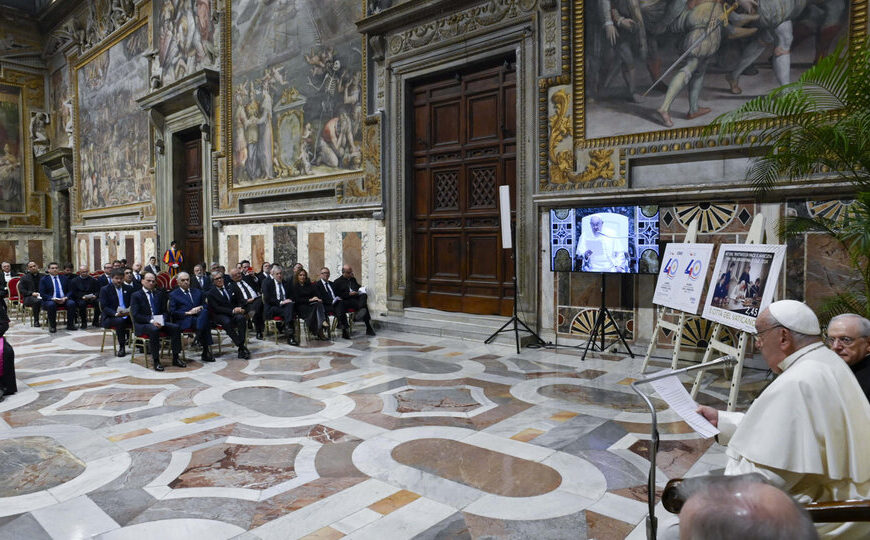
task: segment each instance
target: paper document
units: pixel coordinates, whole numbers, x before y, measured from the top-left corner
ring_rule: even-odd
[[[690,427],[704,438],[709,438],[718,434],[719,430],[700,414],[696,412],[699,405],[692,398],[689,393],[676,376],[656,380],[649,383],[659,395],[679,416],[685,420]]]
[[[367,288],[363,286],[361,287],[360,287],[358,291],[360,295],[361,294],[367,294],[366,289]]]
[[[157,314],[152,316],[152,323],[157,324],[164,325],[164,316],[161,314]]]

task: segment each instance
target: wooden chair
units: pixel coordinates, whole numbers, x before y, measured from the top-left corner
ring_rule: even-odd
[[[352,336],[353,330],[354,320],[356,309],[354,308],[348,308],[345,313],[349,331]],[[338,319],[333,312],[328,312],[327,315],[332,315],[332,319],[330,329],[330,337],[334,334],[336,329],[338,325]]]
[[[144,334],[137,334],[133,332],[133,338],[131,344],[132,350],[130,362],[134,363],[137,347],[141,345],[145,359],[145,367],[148,368],[149,351],[150,343],[150,338]],[[164,350],[171,350],[171,345],[169,333],[161,329],[159,333],[160,341],[160,347],[159,356],[163,356]]]
[[[112,338],[113,352],[117,355],[117,333],[119,329],[116,327],[111,327],[107,328],[103,328],[101,348],[100,350],[103,354],[105,345],[107,333],[111,332]],[[130,328],[124,328],[123,330],[129,339]],[[129,342],[130,339],[124,341]]]
[[[265,320],[265,332],[268,336],[270,332],[274,332],[276,346],[279,342],[278,323],[284,321],[283,317],[277,316]]]

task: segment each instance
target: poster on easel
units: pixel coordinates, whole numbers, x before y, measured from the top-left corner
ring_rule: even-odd
[[[666,246],[664,256],[660,259],[664,262],[659,273],[653,299],[653,304],[682,311],[686,313],[697,314],[703,294],[706,277],[714,244],[672,243]]]
[[[712,280],[709,285],[703,313],[704,318],[743,331],[755,333],[755,320],[760,312],[770,304],[776,289],[783,262],[786,245],[747,244],[720,245]]]

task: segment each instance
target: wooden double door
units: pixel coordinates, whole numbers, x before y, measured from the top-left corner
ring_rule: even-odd
[[[515,210],[516,158],[516,78],[514,58],[510,57],[420,81],[412,87],[413,111],[412,149],[413,175],[411,302],[414,306],[477,314],[508,315],[512,313],[514,297],[514,267],[510,250],[502,250],[499,211],[499,186],[510,185],[511,208]]]

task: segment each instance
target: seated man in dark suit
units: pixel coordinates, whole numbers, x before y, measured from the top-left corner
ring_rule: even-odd
[[[86,329],[88,324],[87,308],[91,306],[94,310],[93,325],[95,327],[99,326],[100,311],[98,303],[98,298],[100,290],[99,284],[96,279],[89,275],[87,267],[83,265],[79,267],[77,276],[70,281],[70,286],[71,290],[70,294],[78,309],[78,317],[81,329]]]
[[[191,277],[191,287],[202,290],[204,297],[213,286],[211,277],[205,272],[203,265],[197,264],[194,268],[194,273]]]
[[[367,305],[367,295],[363,286],[362,288],[354,276],[353,271],[350,265],[342,265],[342,276],[338,278],[334,281],[336,292],[343,300],[345,309],[356,309],[356,320],[361,320],[365,323],[367,335],[374,336],[375,332],[371,324],[371,317]]]
[[[160,332],[164,331],[168,333],[171,339],[171,345],[173,357],[172,364],[179,367],[186,367],[185,363],[179,356],[181,348],[180,330],[179,326],[167,320],[165,293],[156,287],[156,275],[148,271],[142,278],[142,289],[132,294],[131,299],[131,310],[135,333],[139,335],[148,335],[150,342],[150,348],[156,371],[163,371],[164,367],[160,363]]]
[[[213,285],[207,296],[211,320],[213,324],[222,326],[232,341],[238,348],[238,359],[250,359],[250,353],[245,345],[245,339],[247,319],[243,299],[239,297],[234,288],[227,287],[224,276],[221,272],[214,271],[211,276]]]
[[[0,265],[0,292],[6,291],[6,295],[3,297],[8,297],[10,292],[8,286],[9,281],[17,275],[13,273],[12,274],[11,263],[4,261]]]
[[[264,317],[271,319],[275,317],[282,317],[284,322],[284,330],[288,343],[295,346],[299,344],[294,334],[293,318],[295,305],[291,289],[286,285],[283,279],[283,268],[278,264],[271,266],[271,279],[263,282],[262,291],[264,310]]]
[[[18,290],[21,302],[24,306],[32,308],[33,318],[33,327],[40,327],[40,312],[42,304],[42,299],[39,290],[40,282],[44,275],[40,273],[38,268],[35,262],[31,261],[27,263],[27,271],[21,278],[18,284]]]
[[[107,263],[103,265],[103,274],[102,274],[96,278],[98,282],[100,289],[111,283],[111,276],[113,269],[112,263]]]
[[[349,326],[345,314],[344,301],[337,294],[334,283],[329,281],[330,271],[326,266],[320,269],[320,277],[315,284],[318,294],[322,301],[327,314],[331,313],[337,318],[339,326],[342,330],[342,337],[349,340],[351,337]]]
[[[259,294],[261,291],[261,281],[260,276],[256,273],[248,260],[244,260],[239,263],[241,272],[241,278]]]
[[[214,358],[210,350],[212,340],[211,336],[209,312],[205,303],[205,296],[201,290],[190,287],[191,276],[186,272],[180,272],[177,276],[178,287],[169,293],[169,311],[172,315],[174,321],[182,331],[192,328],[196,329],[198,341],[203,347],[201,362],[213,362]]]
[[[65,307],[67,312],[67,330],[75,330],[75,313],[76,305],[70,296],[70,289],[67,276],[60,274],[58,263],[52,261],[48,266],[49,275],[45,276],[40,280],[39,289],[40,296],[43,298],[42,308],[46,310],[49,324],[49,331],[53,333],[57,331],[56,324],[56,316],[58,307]]]
[[[247,314],[253,321],[257,339],[262,340],[264,328],[263,309],[262,297],[250,283],[242,277],[242,270],[233,268],[229,272],[231,280],[230,286],[235,289],[238,294],[244,301],[244,307]]]
[[[134,292],[142,288],[141,280],[136,280],[134,276],[134,271],[131,269],[124,269],[124,284],[132,288]]]
[[[155,256],[151,256],[149,259],[149,264],[144,267],[144,272],[151,272],[155,274],[155,276],[160,273],[160,269],[159,265]]]
[[[111,275],[111,283],[100,289],[99,300],[101,308],[101,326],[106,329],[115,328],[118,339],[119,345],[117,356],[122,357],[126,355],[125,349],[127,332],[131,327],[130,310],[132,290],[123,284],[123,270],[114,270]]]

